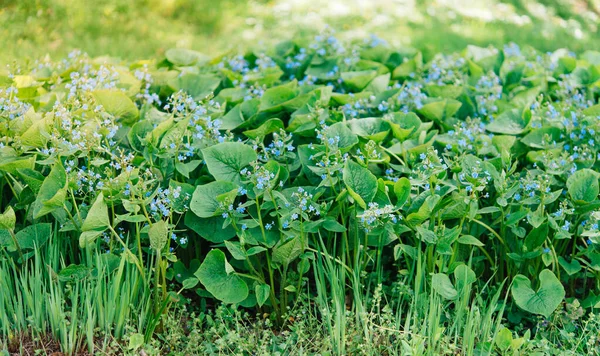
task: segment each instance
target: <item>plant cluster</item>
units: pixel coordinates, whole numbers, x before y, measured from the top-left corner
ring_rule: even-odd
[[[358,315],[356,324],[368,323],[361,308],[361,289],[366,288],[397,307],[404,302],[395,286],[408,275],[413,291],[430,291],[444,306],[463,313],[472,289],[488,294],[512,323],[537,327],[566,301],[586,312],[600,306],[600,212],[598,163],[600,132],[600,52],[589,51],[578,57],[565,50],[545,53],[511,44],[501,49],[470,46],[460,53],[440,54],[426,62],[419,51],[393,49],[380,39],[345,44],[329,30],[311,40],[284,41],[265,53],[226,54],[213,59],[192,50],[170,49],[162,61],[140,61],[126,64],[109,58],[90,58],[76,51],[63,61],[40,60],[27,66],[10,65],[0,76],[0,242],[3,258],[0,270],[26,275],[32,269],[68,289],[71,300],[92,293],[111,299],[116,291],[99,289],[86,281],[113,277],[118,291],[123,272],[132,275],[131,287],[139,290],[128,303],[149,303],[139,324],[147,341],[164,326],[160,316],[174,303],[206,308],[221,302],[265,314],[274,325],[285,325],[288,312],[300,299],[316,297],[324,315],[337,315],[330,329],[340,333],[346,307]],[[2,332],[52,326],[14,317],[15,302],[0,295]],[[32,262],[41,247],[53,251],[43,267]],[[89,306],[89,328],[104,313]],[[122,322],[105,327],[117,337],[123,336]],[[19,290],[19,277],[2,281]],[[45,293],[52,283],[25,290]],[[515,340],[499,331],[508,348]],[[333,349],[343,354],[342,344]]]

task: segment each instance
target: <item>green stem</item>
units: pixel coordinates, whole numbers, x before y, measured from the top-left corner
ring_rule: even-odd
[[[471,219],[471,221],[473,221],[485,228],[491,233],[500,241],[503,246],[506,246],[504,239],[494,230],[488,225],[481,221],[477,219]]]

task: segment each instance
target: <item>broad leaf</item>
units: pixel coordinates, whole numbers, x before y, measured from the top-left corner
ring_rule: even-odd
[[[14,211],[12,207],[9,206],[5,211],[4,213],[0,214],[0,229],[13,230],[14,230],[16,222],[16,216]]]
[[[457,290],[454,287],[447,274],[441,273],[435,273],[432,277],[432,286],[433,290],[440,294],[444,298],[448,300],[453,300],[457,298],[458,294]]]
[[[164,220],[160,220],[153,224],[148,231],[149,238],[151,247],[156,250],[160,251],[164,248],[167,243],[169,239],[168,234],[168,227]]]
[[[52,224],[48,223],[40,223],[28,226],[16,233],[16,239],[21,249],[35,249],[40,247],[44,245],[50,238],[52,234]]]
[[[218,215],[221,209],[221,204],[217,198],[217,197],[221,195],[237,189],[234,184],[228,181],[216,181],[206,184],[197,186],[192,196],[190,203],[190,209],[198,216],[204,218],[209,218]]]
[[[565,291],[563,286],[554,273],[547,269],[543,269],[539,276],[539,282],[540,286],[537,291],[532,289],[531,282],[527,277],[520,274],[514,277],[511,292],[515,302],[520,308],[530,313],[542,315],[548,317],[553,313],[563,300],[565,296]]]
[[[33,205],[33,217],[36,219],[41,217],[55,210],[63,207],[67,192],[67,178],[65,169],[58,161],[52,168],[49,175],[44,180],[41,186],[36,199]]]
[[[111,90],[104,89],[91,92],[97,104],[102,105],[105,111],[117,118],[126,123],[133,123],[139,115],[139,110],[133,101],[123,92],[119,90]]]
[[[108,208],[104,200],[103,193],[99,193],[95,201],[90,209],[82,226],[82,231],[98,230],[102,231],[109,227],[110,223],[108,212]]]
[[[569,176],[566,183],[568,191],[572,199],[577,203],[582,203],[591,202],[597,198],[599,193],[598,173],[589,169],[582,169]]]
[[[208,254],[195,274],[206,289],[216,298],[225,303],[232,304],[240,303],[248,297],[249,292],[248,287],[245,281],[236,275],[227,261],[223,252],[214,248]]]
[[[351,160],[348,160],[343,171],[343,180],[350,194],[362,208],[366,208],[367,203],[371,202],[377,191],[377,178],[366,168]]]
[[[250,146],[240,142],[225,142],[203,149],[202,152],[209,171],[216,180],[229,181],[241,185],[241,178],[240,174],[241,170],[257,159],[257,154]]]

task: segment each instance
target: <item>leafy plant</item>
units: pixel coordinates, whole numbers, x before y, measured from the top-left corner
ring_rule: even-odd
[[[598,83],[600,76],[596,52],[589,51],[578,59],[564,49],[545,54],[512,45],[501,49],[470,46],[460,53],[441,54],[425,62],[421,54],[396,50],[382,42],[344,43],[328,31],[307,42],[287,41],[263,53],[229,54],[211,59],[193,50],[169,50],[159,62],[104,63],[76,53],[61,62],[46,61],[32,68],[23,68],[0,78],[0,190],[0,238],[4,267],[20,275],[31,269],[54,281],[54,277],[32,261],[40,247],[56,248],[52,267],[61,283],[76,283],[76,293],[90,292],[86,279],[104,276],[98,268],[119,260],[119,270],[136,277],[127,291],[139,297],[144,316],[130,349],[141,348],[140,331],[148,343],[154,332],[164,330],[163,315],[184,298],[201,309],[219,303],[259,312],[278,326],[286,325],[285,315],[301,298],[318,296],[320,307],[338,318],[326,326],[335,337],[334,352],[345,353],[346,298],[352,302],[358,325],[369,324],[359,316],[368,308],[362,285],[380,299],[401,298],[393,307],[400,311],[405,300],[394,292],[395,271],[415,279],[412,317],[397,316],[415,327],[425,319],[440,321],[423,330],[432,350],[439,350],[437,337],[446,307],[452,305],[460,322],[474,325],[481,320],[468,306],[475,290],[492,294],[484,340],[475,340],[459,322],[447,324],[455,333],[467,335],[484,350],[513,348],[513,340],[505,330],[493,341],[499,322],[491,315],[504,296],[509,318],[527,325],[560,312],[562,302],[578,299],[586,312],[598,307],[600,262],[598,246],[600,212],[598,174]],[[39,331],[60,326],[55,309],[44,317],[37,315]],[[61,285],[35,286],[35,293],[63,299]],[[87,301],[79,293],[69,305],[73,308]],[[26,329],[21,318],[3,327]],[[77,341],[62,328],[65,344]],[[124,336],[122,320],[115,335]],[[11,278],[13,289],[24,288]]]

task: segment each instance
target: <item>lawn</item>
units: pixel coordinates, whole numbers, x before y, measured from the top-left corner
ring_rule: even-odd
[[[600,62],[597,2],[461,1],[263,1],[105,0],[93,4],[72,0],[5,2],[0,10],[2,48],[0,78],[0,348],[3,354],[250,355],[595,355],[600,353],[600,163]]]

